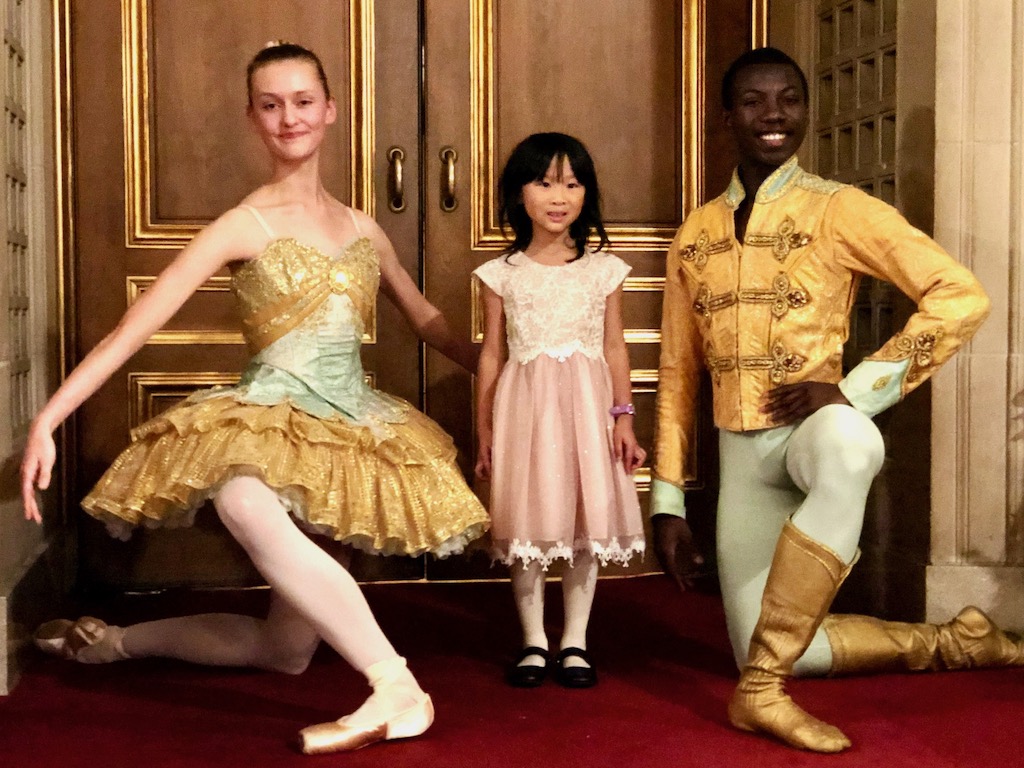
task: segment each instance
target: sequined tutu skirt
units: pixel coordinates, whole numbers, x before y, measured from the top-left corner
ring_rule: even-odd
[[[450,437],[432,420],[402,401],[374,392],[403,407],[404,419],[386,425],[386,436],[343,418],[319,418],[286,402],[264,405],[241,402],[226,391],[221,396],[195,396],[134,429],[131,441],[81,504],[87,512],[105,522],[112,535],[126,539],[134,527],[177,527],[191,525],[197,509],[231,478],[243,475],[258,477],[275,490],[284,505],[303,527],[374,553],[413,555],[429,552],[441,557],[458,552],[489,527],[487,512],[467,485],[455,462],[456,450]]]

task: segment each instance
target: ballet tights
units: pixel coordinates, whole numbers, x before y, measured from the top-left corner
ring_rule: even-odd
[[[868,490],[884,459],[884,444],[877,428],[870,419],[847,405],[828,405],[797,425],[746,433],[720,431],[721,481],[717,522],[719,573],[729,633],[738,667],[746,664],[750,639],[760,614],[762,595],[782,527],[788,519],[802,532],[831,549],[847,564],[855,561]],[[831,647],[823,630],[819,629],[793,671],[798,676],[826,675],[832,667]]]
[[[124,651],[130,658],[165,657],[199,664],[219,666],[249,666],[291,674],[299,674],[306,669],[320,640],[315,629],[276,593],[272,593],[270,608],[266,619],[234,614],[203,614],[165,619],[135,624],[126,629],[123,640]]]
[[[562,586],[565,620],[560,648],[576,647],[586,649],[586,635],[596,587],[598,564],[594,555],[588,552],[578,552],[575,556],[574,564],[563,571]],[[523,632],[523,647],[533,646],[548,649],[548,642],[544,628],[544,594],[545,574],[539,562],[534,561],[524,568],[516,565],[511,568],[513,592]],[[545,661],[535,654],[522,659],[521,664],[539,666]],[[588,666],[585,660],[571,655],[564,662],[565,666]]]
[[[357,583],[344,568],[300,531],[272,490],[257,478],[241,477],[227,482],[214,499],[217,512],[231,534],[248,553],[255,566],[277,595],[280,606],[272,628],[287,636],[284,645],[301,650],[300,661],[314,635],[321,637],[355,669],[366,675],[374,691],[364,704],[346,719],[349,724],[356,726],[377,724],[421,701],[425,695],[378,625]],[[126,650],[130,655],[135,646],[128,632]]]

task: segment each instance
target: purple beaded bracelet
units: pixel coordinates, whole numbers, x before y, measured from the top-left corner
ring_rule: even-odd
[[[624,415],[635,415],[636,411],[634,405],[630,402],[625,404],[612,406],[609,410],[610,415],[615,418]]]

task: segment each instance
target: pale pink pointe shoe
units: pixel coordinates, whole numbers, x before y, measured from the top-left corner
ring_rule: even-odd
[[[347,723],[347,716],[334,721],[309,726],[300,731],[299,738],[301,749],[304,754],[318,754],[356,750],[381,741],[415,737],[425,732],[433,722],[434,710],[430,696],[425,694],[423,698],[405,710],[380,723],[353,727]]]
[[[129,658],[123,647],[124,628],[108,625],[100,619],[86,616],[75,621],[60,619],[47,622],[39,626],[33,635],[35,646],[46,654],[80,662],[94,664],[112,662]]]

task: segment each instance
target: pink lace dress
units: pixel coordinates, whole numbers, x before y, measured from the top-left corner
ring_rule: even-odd
[[[642,521],[635,484],[614,455],[611,437],[614,423],[608,411],[613,404],[610,370],[603,354],[606,298],[622,283],[631,268],[615,255],[588,251],[581,259],[559,266],[541,265],[520,252],[486,262],[473,273],[503,300],[510,356],[498,380],[494,404],[491,503],[493,557],[507,564],[539,561],[545,569],[558,557],[572,562],[576,552],[590,551],[603,566],[613,562],[626,565],[634,554],[642,554],[645,547]]]

